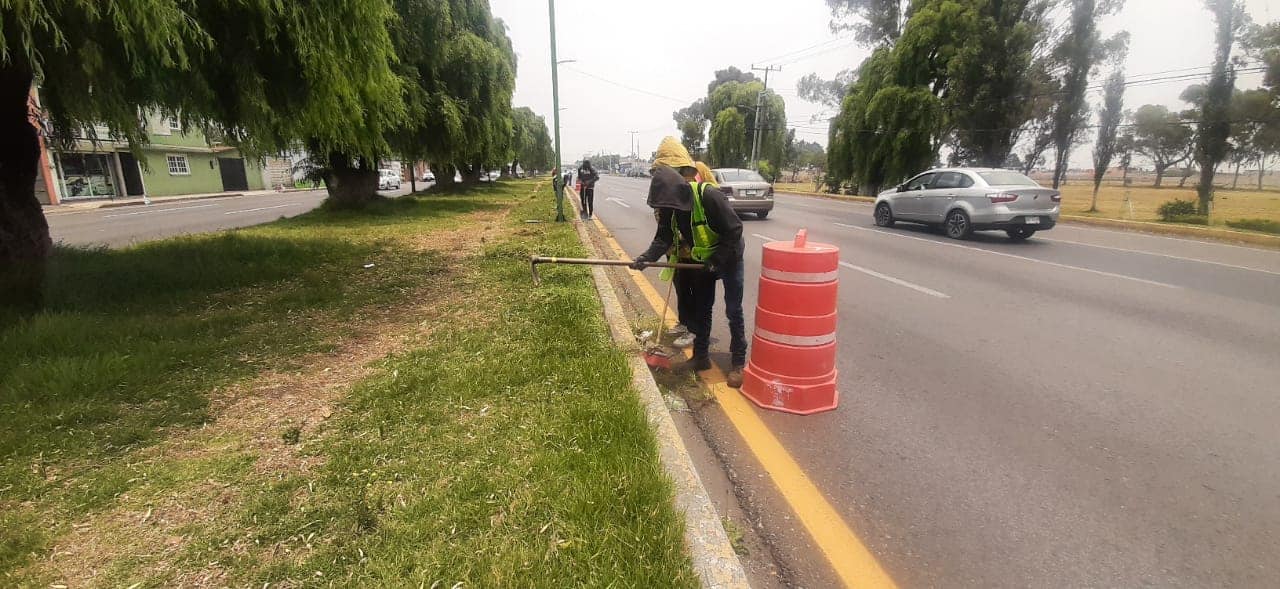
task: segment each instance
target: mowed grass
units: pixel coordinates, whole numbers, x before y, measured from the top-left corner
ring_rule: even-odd
[[[532,182],[512,182],[458,194],[397,199],[360,213],[321,211],[256,228],[109,251],[59,250],[49,309],[34,318],[10,321],[0,332],[0,577],[6,585],[46,585],[70,576],[54,546],[102,552],[107,561],[92,583],[104,586],[170,586],[215,580],[218,585],[467,586],[695,586],[683,548],[682,531],[643,411],[630,387],[626,361],[609,340],[585,269],[557,269],[537,290],[529,284],[528,254],[581,255],[570,225],[524,224],[523,219],[551,219],[549,189],[534,193]],[[232,429],[222,434],[211,394],[266,370],[323,370],[300,362],[343,343],[345,325],[374,309],[405,305],[424,285],[444,294],[430,316],[442,318],[400,351],[378,362],[372,376],[340,394],[332,417],[317,431],[283,424],[269,432],[316,468],[268,470]],[[467,213],[511,209],[498,236],[464,260],[411,247],[425,233],[461,227]],[[127,533],[177,501],[214,504],[191,521],[170,523],[155,547]],[[155,452],[181,436],[209,431],[198,454]],[[114,530],[122,549],[100,532],[95,546],[74,546],[79,528]],[[407,315],[406,324],[431,321]]]

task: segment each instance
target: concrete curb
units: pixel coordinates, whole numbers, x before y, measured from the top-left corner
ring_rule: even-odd
[[[77,202],[56,205],[42,205],[45,215],[62,214],[92,210],[118,208],[132,206],[138,206],[146,204],[142,199],[131,199],[119,201]],[[249,194],[267,194],[267,192],[236,192],[232,193],[223,193],[168,197],[162,197],[151,199],[150,204],[154,205],[220,198],[240,197]]]
[[[614,342],[628,352],[632,376],[632,386],[640,395],[659,446],[659,453],[664,469],[673,482],[676,506],[685,515],[685,541],[702,586],[710,589],[749,588],[745,571],[732,547],[718,515],[693,465],[692,460],[669,413],[662,395],[647,365],[638,353],[638,348],[622,307],[604,269],[593,265],[592,274]],[[584,223],[576,219],[572,221],[581,241],[598,257],[605,257],[594,244]],[[577,214],[577,203],[567,197],[572,192],[566,189],[566,199],[571,201],[570,210]]]

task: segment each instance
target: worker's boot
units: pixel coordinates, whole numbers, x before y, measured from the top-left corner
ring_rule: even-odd
[[[743,382],[743,366],[734,366],[729,372],[726,377],[726,384],[733,388],[740,388]]]

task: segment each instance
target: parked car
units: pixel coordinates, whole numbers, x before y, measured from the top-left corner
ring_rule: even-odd
[[[1037,232],[1053,228],[1059,219],[1061,194],[1056,190],[1044,188],[1023,174],[1008,170],[985,168],[942,168],[921,173],[902,184],[878,195],[874,209],[876,225],[891,228],[897,221],[917,223],[941,227],[949,238],[966,239],[973,231],[1002,230],[1014,241],[1025,240]]]
[[[379,181],[378,190],[388,190],[399,189],[401,185],[400,175],[395,171],[391,169],[379,169]]]
[[[428,170],[424,174],[421,180],[425,182],[436,182],[436,177],[432,171]]]
[[[740,214],[744,212],[754,213],[758,218],[763,219],[767,217],[774,207],[773,192],[772,185],[756,172],[748,169],[728,168],[718,168],[712,170],[716,180],[734,211]]]

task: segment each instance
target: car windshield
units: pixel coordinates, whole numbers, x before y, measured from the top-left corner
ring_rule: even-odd
[[[984,171],[977,174],[991,186],[1039,186],[1036,182],[1028,177],[1020,173],[1009,171]]]
[[[764,178],[754,171],[748,170],[717,170],[722,182],[765,182]]]

